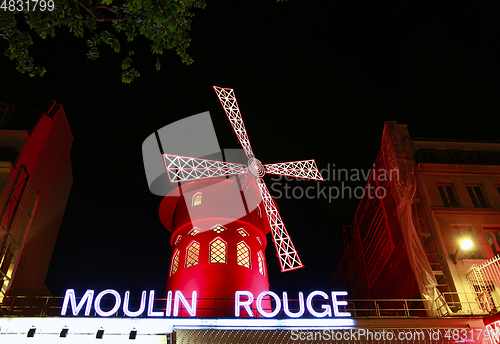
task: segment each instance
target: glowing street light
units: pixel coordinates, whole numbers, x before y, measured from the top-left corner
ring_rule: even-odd
[[[461,249],[466,250],[470,249],[471,248],[473,244],[471,240],[470,239],[466,239],[462,241],[460,245]]]
[[[462,240],[459,246],[458,246],[454,255],[452,255],[452,259],[455,265],[457,264],[456,259],[457,254],[460,247],[463,250],[468,250],[473,246],[473,242],[469,239],[465,239],[463,240]]]

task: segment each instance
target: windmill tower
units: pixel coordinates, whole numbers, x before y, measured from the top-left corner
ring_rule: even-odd
[[[181,290],[184,296],[191,296],[193,291],[197,291],[198,316],[214,317],[234,314],[234,296],[236,291],[249,291],[256,296],[269,288],[266,265],[265,250],[267,244],[266,235],[271,232],[282,272],[298,269],[303,266],[281,218],[275,202],[271,197],[263,179],[264,174],[271,174],[317,180],[323,180],[313,160],[290,162],[264,165],[256,159],[251,147],[233,90],[214,87],[218,97],[243,149],[244,157],[237,157],[229,151],[225,151],[228,162],[222,161],[217,142],[208,138],[212,127],[208,113],[200,114],[164,127],[146,139],[143,145],[143,155],[150,191],[165,196],[160,206],[160,220],[171,233],[172,256],[166,290]],[[159,164],[160,156],[163,164]]]

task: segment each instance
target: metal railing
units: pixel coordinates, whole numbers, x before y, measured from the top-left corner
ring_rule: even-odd
[[[500,309],[500,256],[497,256],[479,265],[472,265],[466,276],[471,288],[475,293],[475,299],[477,303],[481,305],[482,310],[489,313],[497,313]]]
[[[437,309],[429,309],[425,308],[426,302],[422,299],[347,299],[347,306],[339,306],[339,312],[351,312],[351,317],[358,318],[427,318],[428,311]],[[11,296],[5,298],[3,303],[0,307],[0,316],[19,317],[33,317],[60,316],[64,297],[46,296]],[[206,318],[234,317],[234,299],[197,298],[196,316]],[[462,301],[460,305],[462,311],[457,313],[447,313],[442,317],[465,316],[479,316],[489,314],[481,311],[483,305],[477,303],[473,295],[462,295],[466,293],[453,293],[463,299],[472,301]],[[318,312],[323,312],[322,305],[330,304],[332,300],[313,300],[313,308]],[[110,309],[114,306],[115,298],[102,298],[102,308]],[[158,298],[154,300],[158,311],[165,311],[166,298]],[[289,299],[290,312],[297,313],[299,305],[298,300]],[[130,309],[134,310],[139,308],[140,299],[130,299]],[[187,310],[181,304],[178,317],[190,317]],[[288,318],[282,308],[275,318]],[[252,311],[256,318],[262,317],[253,304]],[[113,317],[125,317],[121,308]],[[302,318],[314,317],[306,310]],[[241,317],[246,317],[246,311],[241,307]],[[98,316],[93,309],[89,317]],[[69,307],[66,314],[72,314]],[[147,317],[146,310],[141,317]],[[275,305],[273,300],[271,307],[273,310]],[[191,298],[186,299],[191,305]],[[84,316],[82,311],[78,316]],[[272,311],[265,309],[266,313]],[[77,298],[78,303],[82,298]],[[110,306],[106,304],[108,299]]]

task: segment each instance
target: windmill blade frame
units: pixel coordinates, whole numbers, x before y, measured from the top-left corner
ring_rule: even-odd
[[[228,118],[248,159],[256,158],[255,157],[249,141],[247,132],[244,125],[236,99],[233,89],[228,88],[224,88],[213,86],[214,89]]]
[[[167,154],[163,154],[166,169],[171,182],[179,182],[196,180],[227,176],[237,175],[247,173],[247,166],[240,164],[203,159]]]
[[[273,237],[273,241],[275,245],[281,268],[281,272],[291,271],[300,268],[304,266],[301,261],[289,235],[278,211],[263,179],[258,177],[257,183],[262,198]]]
[[[265,173],[268,174],[278,175],[306,179],[323,181],[322,177],[318,170],[314,159],[309,160],[297,161],[263,165]]]

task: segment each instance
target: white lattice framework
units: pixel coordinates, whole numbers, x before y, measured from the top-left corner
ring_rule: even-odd
[[[314,160],[308,160],[262,165],[259,160],[255,159],[234,93],[234,89],[213,87],[248,159],[248,166],[240,164],[164,154],[165,166],[171,182],[179,182],[224,176],[242,175],[241,182],[242,190],[246,191],[251,184],[256,180],[265,208],[272,233],[274,242],[278,255],[282,272],[292,270],[303,267],[289,235],[265,184],[261,177],[265,174],[271,174],[315,180],[323,180],[317,168]]]
[[[235,175],[245,173],[247,172],[247,168],[245,165],[211,160],[180,156],[168,154],[163,154],[166,169],[171,182],[188,181],[214,177]]]
[[[289,176],[297,178],[301,178],[317,180],[323,180],[317,168],[314,160],[306,160],[304,161],[287,162],[283,163],[267,164],[263,165],[266,174],[271,174],[278,175]]]
[[[227,116],[230,121],[233,128],[243,148],[248,159],[254,158],[254,156],[243,121],[240,112],[234,93],[233,89],[220,88],[214,86],[214,88]]]
[[[271,228],[272,230],[273,240],[280,262],[283,262],[283,266],[287,266],[289,271],[303,266],[295,248],[281,218],[272,198],[269,193],[263,179],[259,178],[257,181],[261,194]]]

